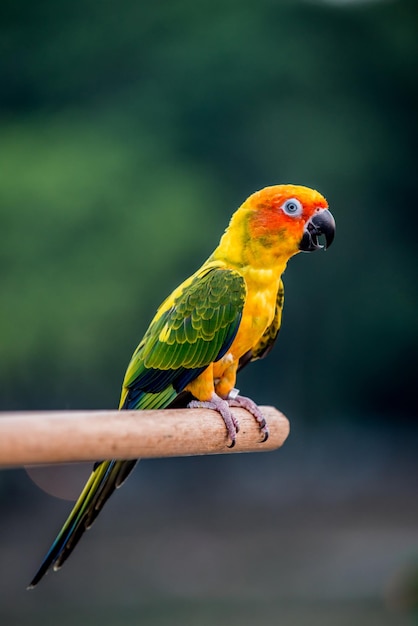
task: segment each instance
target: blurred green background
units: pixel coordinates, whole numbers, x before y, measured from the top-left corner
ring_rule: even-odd
[[[335,243],[326,254],[300,255],[291,261],[285,277],[286,301],[281,338],[270,357],[241,373],[239,388],[261,404],[274,404],[290,417],[292,434],[282,450],[266,455],[144,461],[58,576],[49,576],[34,593],[24,589],[70,506],[39,491],[23,470],[0,474],[0,620],[7,625],[68,624],[243,625],[386,625],[415,623],[418,601],[418,520],[416,355],[418,351],[416,256],[418,19],[414,0],[349,2],[163,0],[158,2],[77,0],[2,1],[0,11],[0,220],[2,239],[0,250],[0,410],[111,408],[117,406],[121,381],[132,352],[161,300],[211,253],[234,210],[250,193],[268,184],[291,182],[315,187],[327,197],[338,227]],[[53,474],[61,482],[82,480],[76,470]]]

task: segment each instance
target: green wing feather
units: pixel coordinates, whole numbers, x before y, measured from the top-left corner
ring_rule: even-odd
[[[246,291],[244,278],[238,272],[212,264],[203,268],[176,290],[172,296],[163,303],[131,360],[124,379],[121,406],[129,409],[144,408],[143,403],[153,399],[146,400],[147,394],[158,394],[171,388],[171,401],[192,380],[211,363],[222,357],[228,350],[238,330],[245,301]]]
[[[172,403],[185,386],[213,361],[221,357],[229,348],[237,332],[242,314],[246,292],[244,280],[239,273],[213,263],[209,263],[177,289],[161,306],[130,362],[125,376],[120,409],[148,409],[163,408]],[[53,565],[56,570],[64,563],[84,533],[91,525],[112,493],[123,483],[136,464],[136,460],[122,461],[111,460],[97,463],[79,498],[46,555],[28,588],[33,588]]]

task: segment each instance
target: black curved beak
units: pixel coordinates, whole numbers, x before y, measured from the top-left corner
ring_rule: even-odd
[[[335,221],[331,213],[328,209],[322,209],[313,215],[305,224],[304,233],[299,245],[299,249],[305,252],[309,252],[321,249],[327,249],[332,244],[335,234]],[[325,244],[321,245],[318,241],[319,236],[325,236]]]

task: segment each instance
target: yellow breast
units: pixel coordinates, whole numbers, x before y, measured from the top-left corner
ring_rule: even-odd
[[[280,278],[276,273],[271,270],[267,269],[256,270],[252,268],[245,275],[247,287],[247,294],[241,322],[237,335],[230,349],[230,353],[233,355],[234,359],[238,359],[242,356],[258,342],[267,328],[273,321]]]

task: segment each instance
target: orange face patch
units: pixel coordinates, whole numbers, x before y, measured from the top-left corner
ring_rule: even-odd
[[[249,197],[245,203],[253,210],[249,222],[249,229],[251,237],[258,240],[263,244],[270,246],[275,242],[280,245],[286,243],[294,247],[301,239],[305,222],[319,209],[329,208],[326,200],[319,192],[306,187],[294,185],[278,185],[265,188]],[[301,212],[295,215],[286,214],[283,208],[286,201],[296,199],[301,205]]]

